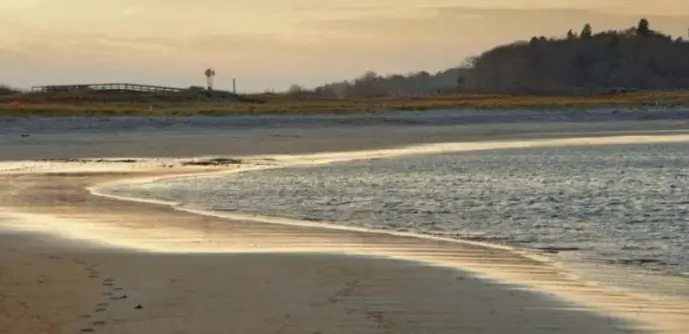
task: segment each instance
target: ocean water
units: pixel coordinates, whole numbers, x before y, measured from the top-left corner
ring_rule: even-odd
[[[110,187],[106,192],[119,195],[173,201],[188,208],[221,211],[233,211],[316,221],[326,221],[344,225],[477,240],[560,253],[573,253],[587,261],[641,267],[648,270],[677,275],[689,275],[689,143],[518,149],[413,156],[302,167],[293,167]]]

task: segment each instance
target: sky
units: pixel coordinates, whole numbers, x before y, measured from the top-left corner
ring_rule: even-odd
[[[204,69],[211,67],[216,70],[215,86],[222,89],[230,88],[235,77],[238,92],[280,91],[293,84],[311,87],[324,83],[354,78],[369,70],[382,74],[407,73],[423,70],[433,72],[462,64],[463,60],[500,44],[527,39],[534,35],[563,36],[570,28],[577,32],[588,21],[595,31],[627,28],[635,25],[642,16],[649,20],[652,28],[676,36],[686,36],[689,25],[689,1],[684,0],[368,0],[32,0],[0,0],[0,83],[22,88],[47,84],[130,82],[184,87],[205,85]]]

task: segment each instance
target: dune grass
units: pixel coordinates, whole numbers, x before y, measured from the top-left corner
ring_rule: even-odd
[[[254,95],[249,97],[250,102],[242,102],[222,100],[180,100],[174,101],[152,98],[145,101],[141,99],[130,101],[121,98],[114,101],[104,101],[100,99],[91,99],[87,96],[75,99],[58,96],[29,97],[17,96],[0,99],[0,116],[156,116],[223,115],[270,114],[297,114],[383,112],[399,110],[478,109],[589,109],[600,108],[689,107],[689,91],[647,92],[590,96],[532,96],[510,95],[453,94],[421,97],[393,97],[338,99],[312,98],[301,98],[285,95]]]

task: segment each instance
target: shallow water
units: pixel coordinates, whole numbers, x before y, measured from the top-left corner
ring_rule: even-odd
[[[675,143],[503,150],[406,157],[249,172],[190,179],[182,179],[109,188],[110,193],[178,202],[187,207],[220,211],[235,211],[318,221],[330,221],[346,225],[481,240],[521,247],[576,253],[591,261],[638,266],[650,270],[673,274],[688,275],[689,271],[689,143]]]

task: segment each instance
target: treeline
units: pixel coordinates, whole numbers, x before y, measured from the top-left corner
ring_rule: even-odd
[[[495,48],[482,54],[476,58],[462,89],[479,92],[504,93],[525,93],[596,92],[614,89],[639,89],[646,90],[669,89],[689,89],[689,44],[680,38],[673,40],[671,36],[652,30],[647,20],[642,19],[636,27],[618,31],[607,31],[593,34],[591,25],[586,24],[580,33],[568,32],[566,37],[561,39],[547,39],[543,37],[534,37],[528,42],[520,42]]]
[[[580,32],[569,31],[563,38],[532,37],[530,41],[522,41],[496,47],[468,61],[466,65],[433,74],[422,72],[405,76],[399,75],[379,76],[372,72],[354,80],[328,84],[309,91],[293,86],[290,92],[296,94],[330,97],[357,97],[411,95],[425,95],[449,92],[520,94],[588,94],[613,91],[689,89],[689,42],[652,30],[648,21],[642,18],[637,26],[624,30],[595,32],[587,23]]]
[[[21,94],[22,92],[18,90],[8,86],[4,85],[0,85],[0,96],[11,96]]]
[[[373,72],[368,72],[362,76],[354,80],[328,84],[318,87],[311,91],[307,91],[298,86],[293,86],[290,90],[291,94],[313,95],[338,98],[351,97],[401,96],[427,95],[432,94],[451,92],[457,90],[458,78],[466,75],[467,68],[457,67],[433,74],[423,71],[406,75],[395,75],[381,76]]]
[[[343,82],[325,85],[315,89],[314,92],[319,95],[334,95],[338,97],[355,96],[365,97],[380,96],[400,96],[427,95],[454,91],[457,87],[457,78],[466,75],[466,69],[458,67],[433,74],[423,71],[416,73],[405,75],[398,74],[385,76],[380,76],[373,72],[368,72],[362,76],[350,82]]]

